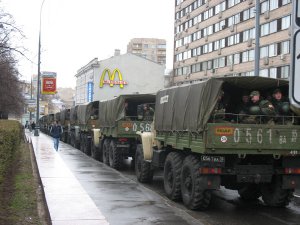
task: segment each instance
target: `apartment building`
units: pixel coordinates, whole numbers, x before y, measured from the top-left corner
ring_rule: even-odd
[[[128,43],[127,48],[127,53],[131,53],[140,56],[158,63],[164,65],[166,64],[166,40],[162,39],[148,38],[134,38]]]
[[[174,30],[175,34],[174,43],[174,72],[173,83],[177,85],[203,79],[214,76],[254,76],[255,41],[255,0],[175,0],[175,25]],[[290,53],[292,0],[261,0],[260,29],[260,76],[278,78],[288,78],[291,58]]]

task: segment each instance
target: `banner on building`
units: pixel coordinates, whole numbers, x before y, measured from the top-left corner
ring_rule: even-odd
[[[87,100],[88,102],[92,102],[93,100],[93,89],[94,85],[93,82],[88,82],[87,89]]]
[[[43,77],[42,80],[42,94],[49,95],[51,95],[56,94],[57,90],[56,92],[56,77]]]

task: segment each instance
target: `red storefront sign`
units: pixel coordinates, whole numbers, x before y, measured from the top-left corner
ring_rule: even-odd
[[[57,90],[56,92],[56,78],[50,77],[43,77],[42,82],[42,94],[46,94],[50,95],[52,94],[56,94]]]

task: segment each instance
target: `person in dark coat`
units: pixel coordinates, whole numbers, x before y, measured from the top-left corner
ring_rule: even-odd
[[[63,132],[63,131],[62,127],[58,124],[58,121],[54,121],[54,123],[50,128],[50,133],[53,138],[54,143],[54,147],[57,152],[58,150],[60,137]]]

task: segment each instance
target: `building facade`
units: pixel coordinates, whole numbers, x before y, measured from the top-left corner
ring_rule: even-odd
[[[255,0],[175,0],[175,20],[174,65],[173,84],[180,84],[208,78],[214,76],[254,76],[255,42]],[[261,0],[260,31],[260,76],[276,78],[288,78],[290,67],[290,58],[291,22],[292,4],[292,0]]]
[[[89,62],[89,63],[78,70],[76,76],[75,74],[76,79],[75,96],[75,105],[83,104],[89,102],[93,101],[93,92],[94,78],[99,71],[100,67],[99,63],[98,58],[94,58],[94,59]]]
[[[162,39],[148,38],[133,38],[135,39],[131,39],[131,40],[127,46],[127,53],[131,53],[145,58],[164,65],[166,64],[166,40]]]
[[[165,70],[165,66],[131,53],[121,55],[117,54],[112,57],[104,60],[98,61],[98,59],[94,59],[88,64],[80,69],[75,76],[77,79],[76,84],[75,103],[76,105],[98,100],[107,100],[123,94],[144,94],[155,93],[164,87],[165,78],[164,74]]]

